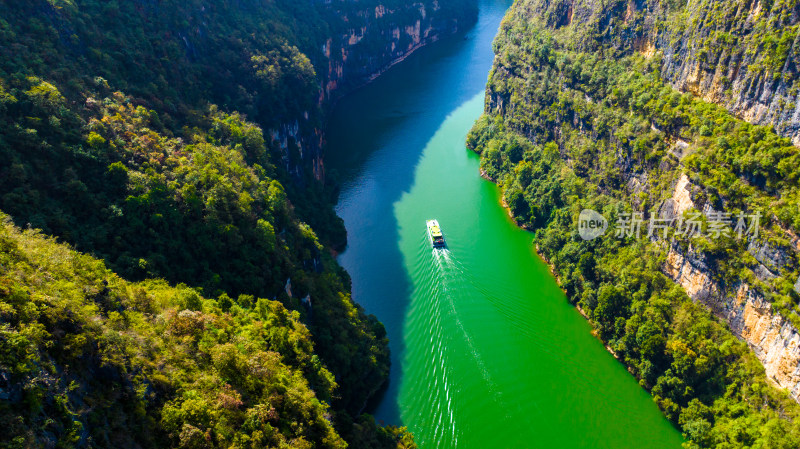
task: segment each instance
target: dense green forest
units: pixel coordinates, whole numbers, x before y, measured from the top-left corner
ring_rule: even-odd
[[[481,154],[481,171],[501,186],[505,203],[518,223],[534,231],[539,252],[550,262],[569,299],[588,316],[598,335],[653,395],[664,414],[682,430],[688,448],[792,448],[800,446],[800,405],[768,381],[757,357],[703,306],[693,302],[682,287],[664,275],[664,266],[668,250],[701,252],[715,281],[732,290],[744,283],[771,302],[774,309],[797,326],[799,294],[793,287],[800,265],[789,238],[800,229],[798,186],[800,150],[770,128],[744,123],[723,108],[672,88],[662,77],[661,53],[639,52],[634,40],[615,39],[611,30],[635,32],[635,21],[624,28],[616,14],[626,16],[624,3],[575,2],[574,11],[606,11],[585,21],[574,21],[561,2],[518,1],[507,15],[494,46],[497,56],[488,82],[486,112],[468,135],[468,146]],[[757,276],[758,263],[746,239],[737,239],[735,234],[690,239],[670,229],[666,235],[647,236],[647,221],[659,213],[683,173],[692,181],[695,203],[731,213],[762,214],[761,229],[755,243],[774,249],[786,257],[771,268],[772,276]],[[582,208],[600,211],[612,226],[604,237],[586,241],[578,235],[577,220]],[[614,225],[623,213],[642,212],[645,225],[642,238],[614,238]],[[760,23],[754,28],[778,39],[782,32],[778,22]],[[658,5],[683,17],[694,13],[671,1]],[[669,23],[646,23],[669,35]],[[648,11],[631,12],[645,23]],[[775,1],[773,9],[792,9]]]
[[[412,44],[408,35],[393,36],[393,30],[424,19],[432,33],[446,33],[475,20],[476,4],[454,0],[410,4],[397,0],[369,1],[219,0],[161,1],[38,0],[0,3],[0,208],[24,233],[4,224],[0,292],[0,412],[12,431],[0,435],[0,444],[21,447],[262,447],[375,447],[414,446],[405,430],[378,427],[369,415],[359,416],[367,400],[387,380],[389,357],[384,327],[351,300],[348,275],[336,264],[332,252],[345,246],[345,229],[332,208],[333,190],[321,170],[325,115],[330,99],[365,81]],[[336,95],[321,87],[338,75]],[[85,257],[36,233],[68,243]],[[362,34],[356,45],[347,40],[354,30]]]
[[[4,214],[0,228],[0,358],[0,418],[6,427],[2,447],[299,447],[345,447],[344,435],[357,447],[395,446],[413,447],[410,437],[398,428],[380,428],[366,415],[347,428],[349,433],[340,436],[334,428],[330,403],[338,384],[315,352],[311,335],[297,311],[289,311],[279,302],[250,296],[207,298],[184,284],[174,287],[161,280],[133,283],[122,280],[97,259],[79,253],[34,230],[19,231]]]

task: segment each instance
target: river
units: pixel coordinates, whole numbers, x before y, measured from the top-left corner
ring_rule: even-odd
[[[421,448],[679,448],[683,438],[663,416],[649,396],[591,333],[590,325],[568,302],[544,262],[535,254],[531,234],[516,227],[501,207],[498,187],[478,176],[479,158],[464,148],[467,131],[482,112],[485,84],[492,60],[491,42],[510,1],[481,0],[479,21],[473,29],[423,48],[338,104],[329,123],[327,169],[343,183],[337,210],[348,230],[348,246],[338,259],[352,277],[354,299],[385,324],[390,340],[392,366],[388,388],[372,407],[372,413],[383,423],[409,426]],[[432,250],[426,235],[425,219],[438,218],[448,243],[447,251]]]

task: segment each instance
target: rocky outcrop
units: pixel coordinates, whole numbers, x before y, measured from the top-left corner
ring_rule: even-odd
[[[800,35],[797,30],[800,17],[800,4],[791,1],[789,5],[758,0],[742,0],[731,2],[721,7],[719,2],[703,1],[687,2],[685,8],[686,13],[680,20],[675,12],[665,14],[673,24],[660,33],[654,32],[647,38],[662,52],[662,76],[677,89],[693,93],[707,101],[720,104],[739,117],[754,124],[773,125],[779,134],[789,137],[796,145],[800,144],[800,93],[798,89],[798,64],[800,60]],[[778,29],[774,31],[764,30],[767,24]]]
[[[764,366],[768,378],[777,385],[788,390],[794,399],[800,402],[800,334],[794,325],[772,309],[772,305],[761,295],[744,282],[738,282],[727,288],[716,280],[712,268],[705,255],[691,246],[684,250],[676,242],[669,246],[663,270],[666,275],[681,286],[692,299],[706,305],[720,319],[727,323],[734,334],[747,343]],[[789,255],[790,248],[777,247],[767,242],[751,241],[747,250],[759,263],[754,272],[759,279],[766,280],[778,276],[783,268],[791,263]],[[672,197],[664,203],[671,205],[671,212],[678,214],[696,207],[691,194],[693,186],[685,174],[677,181]]]
[[[279,128],[270,130],[268,134],[273,146],[280,151],[281,163],[296,182],[302,182],[303,176],[303,165],[300,161],[304,161],[310,165],[314,178],[320,181],[324,179],[324,162],[322,156],[322,152],[324,141],[324,131],[315,127],[301,132],[300,121],[296,120],[290,123],[283,124]],[[296,153],[297,158],[293,157]]]
[[[675,218],[680,216],[686,211],[694,207],[694,204],[691,197],[692,184],[686,174],[682,174],[675,186],[672,197],[665,201],[660,208],[659,215],[666,218]]]
[[[394,64],[400,61],[420,47],[473,24],[477,17],[477,8],[474,1],[461,5],[453,5],[451,1],[424,0],[402,4],[368,6],[355,12],[340,15],[342,24],[335,28],[343,30],[329,37],[322,47],[324,61],[317,65],[322,84],[322,95],[324,99],[334,99],[351,88],[356,87],[372,80]],[[334,2],[330,7],[335,12],[337,7]],[[328,70],[321,70],[326,64]]]
[[[570,39],[558,40],[556,45],[568,46],[578,52],[600,54],[604,57],[624,56],[636,51],[648,58],[658,58],[662,78],[673,87],[724,107],[738,117],[754,124],[773,125],[778,133],[800,144],[800,14],[800,3],[757,0],[664,2],[655,0],[629,0],[606,2],[594,0],[522,0],[523,6],[514,7],[526,22],[554,29],[569,27]],[[756,288],[756,284],[767,285],[767,290],[777,291],[771,285],[793,274],[790,285],[795,283],[798,239],[788,231],[776,229],[777,240],[792,242],[788,244],[762,239],[751,240],[746,251],[756,260],[752,265],[752,285],[717,272],[718,261],[694,248],[670,244],[663,271],[684,289],[691,298],[708,306],[722,320],[727,322],[734,334],[748,343],[764,366],[768,376],[800,402],[800,354],[797,328],[777,311]],[[658,209],[662,217],[677,217],[691,208],[708,213],[713,205],[694,197],[709,198],[703,187],[694,185],[684,173],[675,183],[673,194]],[[649,193],[651,172],[632,172],[628,161],[620,160],[617,165],[623,172],[629,203],[636,209],[641,207],[640,193]],[[679,135],[670,135],[670,158],[664,158],[659,170],[679,163],[697,148]],[[487,111],[512,116],[516,105],[490,90],[487,100]],[[495,65],[495,78],[510,79],[521,76],[512,63]],[[516,129],[537,141],[524,127]],[[558,140],[561,130],[555,128],[551,134]],[[582,130],[582,124],[575,119],[573,127]],[[652,125],[653,132],[665,132]],[[800,279],[795,289],[800,292]]]
[[[664,272],[684,289],[691,298],[708,306],[717,317],[727,322],[732,332],[738,337],[747,342],[763,365],[768,378],[781,388],[786,388],[795,400],[800,401],[800,334],[795,326],[777,313],[773,312],[771,304],[744,283],[738,283],[728,292],[713,280],[707,265],[702,256],[691,249],[684,253],[676,246],[672,246],[669,250],[664,268]]]
[[[722,2],[714,0],[693,0],[682,2],[665,2],[658,0],[635,0],[604,2],[596,0],[527,0],[525,9],[533,20],[538,20],[553,29],[568,26],[590,38],[575,40],[580,50],[594,50],[586,47],[600,43],[621,52],[637,51],[648,57],[661,57],[661,74],[672,86],[684,92],[691,92],[707,101],[719,104],[740,118],[754,124],[774,126],[778,133],[791,139],[795,145],[800,145],[800,8],[799,2],[774,2],[766,0],[737,0]]]
[[[371,81],[421,47],[466,27],[475,22],[477,15],[476,2],[471,1],[458,5],[451,1],[424,0],[416,2],[391,6],[369,4],[353,12],[351,1],[327,2],[326,10],[339,20],[331,25],[332,34],[323,44],[316,58],[312,58],[320,84],[319,104],[324,108],[343,95],[362,85]],[[282,161],[298,181],[302,178],[302,164],[293,163],[290,144],[294,142],[304,164],[310,164],[316,180],[324,180],[324,163],[322,151],[324,146],[324,131],[317,126],[306,126],[309,118],[307,113],[304,118],[292,121],[270,131],[273,142],[281,149]]]

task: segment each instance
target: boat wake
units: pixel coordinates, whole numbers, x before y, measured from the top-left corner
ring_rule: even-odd
[[[477,344],[463,320],[460,311],[463,301],[484,296],[484,292],[477,291],[475,283],[470,272],[448,248],[432,248],[426,234],[419,241],[420,248],[427,248],[430,253],[418,253],[420,263],[414,267],[415,289],[412,304],[413,309],[409,314],[410,337],[419,342],[426,335],[429,341],[423,345],[415,345],[413,341],[408,341],[411,348],[429,347],[429,361],[426,372],[414,373],[415,378],[420,377],[418,401],[428,401],[427,407],[416,408],[433,410],[433,415],[422,419],[434,430],[431,445],[437,447],[457,447],[458,435],[456,422],[458,405],[453,403],[453,398],[465,398],[465,392],[453,391],[464,382],[459,379],[469,375],[472,370],[460,368],[457,372],[451,372],[453,366],[465,367],[463,362],[452,364],[452,359],[471,360],[490,394],[490,398],[500,404],[504,403],[501,390],[494,380]]]
[[[464,287],[459,284],[459,280],[464,278],[465,271],[453,257],[448,249],[434,250],[435,256],[437,258],[439,273],[437,289],[441,297],[436,299],[444,300],[448,306],[449,315],[459,329],[465,341],[468,345],[473,358],[478,365],[483,376],[486,381],[493,384],[488,370],[473,342],[471,337],[464,326],[460,318],[454,302],[454,293]]]

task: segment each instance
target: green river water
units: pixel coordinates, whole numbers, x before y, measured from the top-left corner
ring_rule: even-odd
[[[465,135],[483,110],[483,88],[492,60],[491,42],[509,1],[482,0],[479,23],[467,32],[422,49],[337,105],[329,126],[328,170],[343,183],[337,211],[345,220],[350,244],[339,260],[352,276],[354,299],[385,323],[391,344],[393,366],[387,390],[371,405],[371,412],[384,423],[409,426],[421,448],[679,448],[683,438],[661,414],[651,398],[590,332],[590,326],[568,302],[547,267],[535,253],[531,234],[516,227],[501,206],[497,186],[478,177],[479,158],[464,148]],[[446,251],[433,250],[426,236],[425,219],[438,218],[449,246]]]

